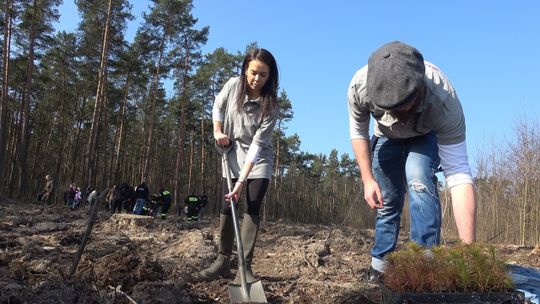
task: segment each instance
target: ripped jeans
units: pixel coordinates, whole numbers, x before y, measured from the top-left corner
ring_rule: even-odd
[[[441,215],[441,210],[437,187],[437,178],[435,174],[440,162],[438,154],[437,139],[434,133],[429,133],[425,135],[406,139],[392,139],[381,137],[377,139],[373,148],[373,157],[372,164],[374,176],[377,181],[382,192],[384,207],[377,210],[375,233],[375,241],[371,251],[372,257],[382,260],[386,254],[394,250],[397,243],[400,227],[401,216],[404,204],[405,192],[409,194],[410,232],[410,237],[413,242],[429,248],[440,243]]]

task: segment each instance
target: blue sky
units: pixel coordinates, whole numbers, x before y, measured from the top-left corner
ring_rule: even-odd
[[[540,62],[540,1],[528,1],[331,1],[277,0],[272,1],[216,0],[194,0],[194,15],[198,20],[198,27],[210,26],[209,40],[202,50],[206,54],[221,46],[232,52],[243,51],[248,43],[254,42],[272,52],[278,62],[281,80],[280,87],[287,92],[293,106],[294,118],[289,124],[287,135],[296,133],[301,137],[303,151],[328,154],[335,147],[341,153],[352,153],[348,132],[347,101],[346,97],[347,87],[355,71],[363,66],[374,49],[389,41],[399,40],[417,47],[427,60],[438,66],[449,77],[462,103],[467,123],[467,142],[473,170],[477,153],[486,150],[493,143],[506,143],[513,138],[518,120],[537,122],[540,112],[540,86],[539,82]],[[78,22],[75,5],[72,0],[65,0],[60,10],[63,14],[57,29],[74,30]],[[131,0],[134,15],[139,18],[130,23],[126,38],[131,41],[142,13],[152,2],[144,0]]]

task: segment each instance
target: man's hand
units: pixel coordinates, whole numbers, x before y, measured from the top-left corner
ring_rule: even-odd
[[[372,209],[379,209],[383,208],[383,198],[378,184],[375,179],[371,179],[371,180],[364,182],[364,198],[368,204]]]
[[[364,189],[364,198],[370,207],[374,209],[378,209],[383,208],[383,200],[379,185],[378,184],[372,174],[370,143],[369,139],[353,139],[352,143],[354,154],[359,167],[363,183]]]
[[[464,243],[469,244],[476,241],[476,201],[475,199],[473,185],[468,183],[451,187],[451,194],[454,217],[460,238]]]

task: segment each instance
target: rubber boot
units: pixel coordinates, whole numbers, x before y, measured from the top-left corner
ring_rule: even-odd
[[[254,215],[244,214],[241,230],[241,236],[244,254],[245,267],[246,279],[247,283],[251,283],[258,280],[253,274],[251,265],[254,253],[254,249],[257,237],[260,224],[260,217]],[[237,271],[236,276],[234,282],[236,284],[241,284],[240,273],[241,272]]]
[[[231,256],[234,238],[234,229],[232,217],[233,216],[220,214],[220,231],[218,255],[213,264],[199,273],[199,280],[208,281],[214,280],[220,277],[229,278],[232,276],[230,269],[230,256]]]

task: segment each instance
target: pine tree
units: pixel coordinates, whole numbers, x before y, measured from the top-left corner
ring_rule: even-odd
[[[50,42],[50,47],[45,53],[39,65],[41,71],[40,86],[49,88],[43,92],[42,102],[36,106],[33,113],[35,130],[35,134],[32,153],[34,157],[31,167],[35,169],[30,173],[30,180],[35,180],[37,176],[43,176],[45,171],[51,173],[57,181],[62,181],[69,175],[73,178],[75,168],[78,168],[77,164],[69,164],[70,148],[75,145],[74,136],[76,131],[71,127],[77,124],[76,114],[78,77],[77,71],[79,66],[77,59],[77,39],[74,33],[59,32]],[[45,162],[38,164],[38,159],[45,159],[52,154],[57,155],[56,164],[49,165]]]
[[[148,14],[143,15],[145,22],[138,32],[136,42],[146,45],[147,67],[151,72],[152,78],[149,89],[147,118],[145,122],[146,130],[141,172],[142,172],[142,179],[148,177],[151,158],[152,144],[154,140],[155,123],[158,92],[161,86],[161,79],[168,74],[172,66],[172,62],[171,58],[175,57],[173,44],[175,44],[186,30],[192,27],[196,21],[191,15],[192,5],[191,1],[187,0],[169,0],[159,1],[155,0],[153,6]]]
[[[105,178],[100,181],[103,187],[108,183],[107,178],[110,174],[105,174],[106,170],[110,168],[108,159],[112,157],[108,147],[110,141],[109,136],[108,122],[109,116],[108,95],[110,60],[115,61],[125,44],[123,36],[127,20],[133,18],[130,12],[131,6],[126,0],[110,0],[106,2],[97,2],[90,0],[77,0],[76,3],[81,14],[81,22],[78,27],[81,36],[80,49],[81,58],[86,64],[81,70],[81,75],[87,85],[81,88],[81,99],[85,105],[87,99],[94,99],[92,110],[91,125],[88,135],[85,151],[84,172],[84,180],[87,185],[98,185],[97,170],[103,170]],[[83,116],[87,115],[89,109],[84,108]],[[103,145],[104,149],[97,149]]]
[[[34,0],[25,4],[23,10],[22,20],[20,26],[20,35],[17,40],[17,45],[26,55],[26,68],[25,85],[22,96],[20,136],[19,145],[18,170],[18,183],[17,187],[19,195],[23,194],[26,190],[28,177],[27,170],[28,165],[27,161],[29,144],[31,131],[30,123],[31,109],[31,100],[34,93],[34,80],[36,76],[34,72],[35,62],[36,58],[41,57],[43,50],[51,39],[51,34],[53,31],[52,23],[59,19],[59,14],[57,10],[60,0]]]
[[[3,16],[2,21],[3,34],[2,53],[2,88],[0,94],[0,178],[5,181],[4,168],[4,162],[6,150],[6,134],[8,125],[7,122],[7,111],[8,95],[9,75],[10,57],[13,17],[13,0],[5,0],[4,5],[1,7]]]

